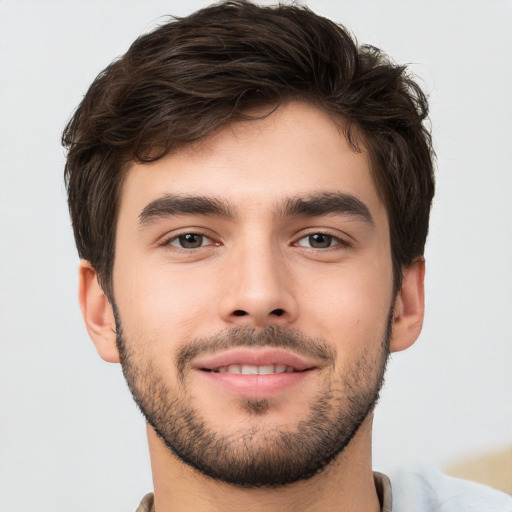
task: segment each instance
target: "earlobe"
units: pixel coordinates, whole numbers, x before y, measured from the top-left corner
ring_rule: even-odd
[[[116,343],[115,321],[111,304],[99,284],[96,271],[88,261],[82,260],[79,267],[79,302],[85,324],[90,337],[94,343],[99,354],[106,362],[119,363],[119,355]]]
[[[421,332],[424,314],[424,288],[425,262],[422,256],[411,265],[403,269],[403,279],[402,284],[395,301],[392,336],[390,343],[390,348],[391,352],[395,352],[403,350],[410,347],[416,340]]]

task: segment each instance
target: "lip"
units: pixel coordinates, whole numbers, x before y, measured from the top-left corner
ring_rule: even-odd
[[[268,398],[283,392],[303,382],[318,372],[318,364],[314,361],[284,350],[270,348],[255,350],[245,349],[235,350],[197,359],[192,366],[194,370],[211,385],[219,386],[223,390],[244,398]],[[257,366],[278,365],[285,365],[293,368],[295,372],[251,375],[228,373],[219,373],[211,370],[232,365],[233,364]]]
[[[317,362],[284,350],[271,348],[264,348],[262,349],[244,349],[232,350],[218,354],[203,357],[196,360],[193,365],[194,369],[205,370],[213,370],[234,364],[259,366],[274,365],[285,365],[290,367],[299,372],[314,368],[318,366]]]

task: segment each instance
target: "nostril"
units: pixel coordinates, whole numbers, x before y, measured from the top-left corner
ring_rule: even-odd
[[[247,315],[247,312],[242,310],[236,310],[232,313],[236,316],[243,316]]]
[[[283,309],[279,308],[280,309],[276,309],[271,312],[271,315],[278,316],[278,317],[282,316],[285,312]]]

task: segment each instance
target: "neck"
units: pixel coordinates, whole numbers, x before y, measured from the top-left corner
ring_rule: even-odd
[[[232,512],[243,510],[254,512],[284,512],[300,510],[304,512],[379,512],[380,506],[374,483],[371,462],[371,426],[372,418],[370,414],[362,425],[353,439],[340,456],[326,468],[311,479],[277,488],[251,489],[244,489],[217,481],[205,476],[177,459],[155,434],[151,427],[147,429],[153,476],[156,512],[194,512],[198,510],[206,512]]]

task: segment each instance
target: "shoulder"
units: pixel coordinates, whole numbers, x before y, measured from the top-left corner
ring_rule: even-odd
[[[153,493],[147,493],[143,498],[135,512],[154,512],[154,497]]]
[[[420,512],[512,512],[512,497],[504,493],[481,484],[467,481],[445,475],[436,468],[425,464],[411,461],[402,465],[394,472],[390,474],[392,490],[393,512],[404,512],[414,510]]]

